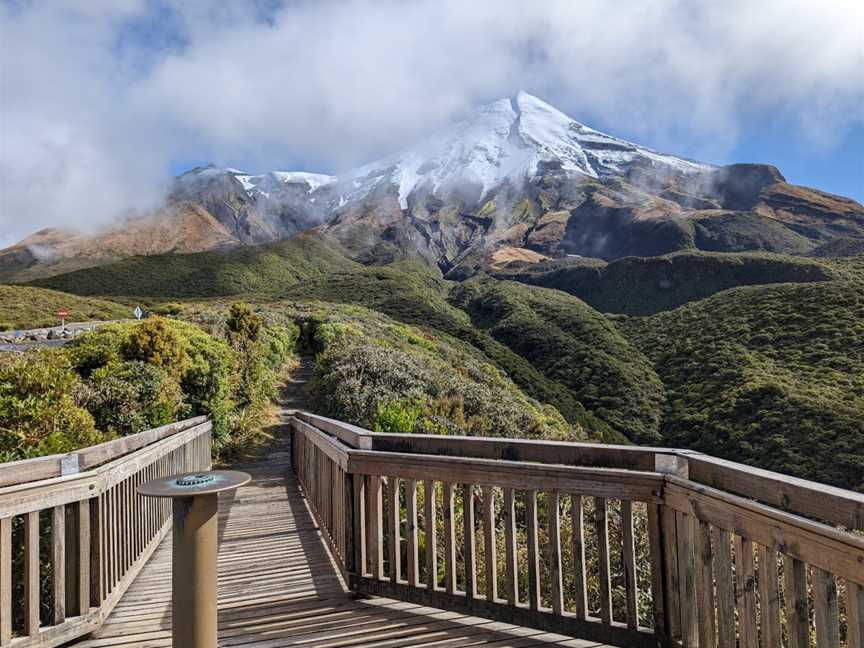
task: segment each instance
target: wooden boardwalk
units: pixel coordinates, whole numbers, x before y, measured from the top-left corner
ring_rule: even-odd
[[[253,648],[278,648],[283,646],[400,648],[409,646],[451,648],[478,646],[489,648],[525,648],[539,646],[601,647],[595,643],[388,599],[374,597],[362,599],[346,591],[291,473],[287,441],[277,440],[268,455],[251,465],[235,467],[250,472],[254,482],[220,501],[219,608],[219,645]],[[163,542],[103,626],[90,637],[72,644],[78,648],[117,647],[153,648],[171,646],[170,582],[171,546],[170,537]]]

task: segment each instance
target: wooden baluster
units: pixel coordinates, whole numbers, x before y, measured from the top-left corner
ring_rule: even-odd
[[[388,557],[391,583],[395,584],[399,581],[401,568],[400,504],[399,500],[400,480],[394,477],[387,477],[388,538]]]
[[[366,542],[366,522],[365,501],[366,497],[365,476],[360,474],[353,474],[352,479],[354,513],[352,518],[353,528],[354,571],[358,577],[362,578],[366,572],[367,557]]]
[[[602,622],[608,625],[612,623],[612,608],[610,574],[610,565],[608,523],[608,507],[606,499],[595,497],[595,519],[598,550],[599,581],[600,591],[600,609]]]
[[[108,490],[107,495],[108,506],[107,527],[110,543],[107,554],[108,572],[108,584],[106,588],[106,594],[111,593],[117,580],[118,568],[118,546],[117,537],[118,533],[117,518],[117,485]]]
[[[622,539],[622,562],[624,574],[627,621],[628,628],[632,630],[638,629],[638,609],[637,605],[638,591],[636,567],[634,533],[632,502],[628,500],[622,500],[621,505]]]
[[[12,517],[0,518],[0,645],[5,646],[11,642],[12,638]]]
[[[735,535],[736,597],[739,625],[739,648],[756,648],[758,639],[756,625],[756,599],[753,545],[751,540]]]
[[[143,546],[144,550],[148,546],[149,540],[152,536],[152,531],[150,513],[150,498],[143,498],[142,496],[141,501],[144,539]],[[152,479],[151,468],[151,464],[145,467],[142,477],[142,483],[146,483]]]
[[[537,492],[532,490],[526,492],[527,539],[528,543],[528,561],[529,607],[533,612],[540,609],[540,579],[538,541]]]
[[[154,498],[144,498],[145,505],[147,513],[148,543],[155,537],[159,527],[154,504]],[[148,481],[157,478],[156,464],[155,462],[149,466],[149,470]]]
[[[66,544],[65,521],[66,516],[65,505],[52,507],[52,533],[51,537],[52,547],[51,565],[53,602],[52,609],[52,625],[58,625],[64,622],[66,617],[66,568],[65,564]]]
[[[506,600],[511,607],[519,603],[518,582],[518,557],[516,549],[516,530],[515,497],[513,489],[505,487],[504,494],[503,516],[505,536],[505,554]]]
[[[407,549],[407,573],[406,575],[409,586],[413,587],[417,587],[419,583],[418,540],[417,489],[417,483],[414,479],[406,481],[405,493],[406,503],[406,527]]]
[[[587,601],[586,564],[584,542],[584,522],[583,499],[581,495],[573,494],[571,500],[572,546],[573,556],[575,612],[578,619],[586,619],[588,610]]]
[[[112,592],[120,580],[122,573],[122,553],[123,549],[122,526],[122,511],[121,488],[121,484],[116,484],[112,490],[112,503],[113,507],[112,514],[113,544],[112,561],[113,559],[113,578],[111,588]]]
[[[681,637],[681,603],[678,586],[679,582],[677,528],[675,510],[667,506],[660,506],[660,519],[662,527],[663,553],[665,557],[664,564],[664,571],[665,595],[667,630],[669,637],[676,638]]]
[[[382,491],[381,476],[369,476],[369,504],[368,508],[369,514],[368,522],[369,534],[369,570],[374,579],[383,579],[384,575],[383,564],[383,534],[382,511]]]
[[[696,580],[694,518],[686,513],[676,512],[679,572],[678,586],[680,599],[681,625],[682,641],[684,648],[692,648],[698,645],[698,628],[696,590]]]
[[[90,552],[90,607],[99,607],[105,596],[104,574],[105,570],[105,528],[104,507],[104,494],[89,500],[90,512],[90,537],[91,541]]]
[[[91,500],[82,500],[77,503],[77,521],[76,528],[78,537],[77,544],[77,583],[78,587],[77,598],[78,603],[77,614],[83,615],[89,612],[91,597],[91,548],[92,544],[91,515]]]
[[[464,557],[465,575],[465,585],[466,599],[477,598],[476,571],[475,518],[473,484],[463,484],[462,498],[463,508]]]
[[[485,486],[482,491],[483,505],[484,549],[485,573],[485,588],[486,600],[494,602],[497,598],[497,564],[494,511],[494,489],[490,486]]]
[[[115,506],[116,504],[116,527],[115,527],[117,543],[116,548],[116,565],[115,584],[121,580],[125,571],[127,543],[125,517],[127,509],[125,505],[125,482],[120,481],[115,487],[116,495]]]
[[[426,583],[428,591],[433,592],[437,586],[437,538],[436,493],[435,482],[427,479],[424,483],[424,522],[426,565]]]
[[[553,614],[561,615],[564,609],[562,575],[562,564],[560,542],[560,497],[557,491],[547,493],[548,535],[549,559],[550,563],[551,593],[552,597],[551,601]]]
[[[736,636],[735,621],[734,579],[732,569],[733,559],[731,546],[732,542],[731,534],[727,530],[714,527],[712,530],[717,598],[716,602],[717,608],[718,648],[735,648],[737,644]]]
[[[820,648],[839,648],[840,644],[838,601],[836,580],[833,574],[816,567],[812,567],[813,591],[817,643]]]
[[[846,582],[846,592],[847,630],[848,648],[864,648],[864,587],[848,580]]]
[[[38,635],[40,623],[40,562],[39,539],[39,511],[34,511],[24,515],[24,629],[25,633],[32,637]]]
[[[77,503],[72,503],[63,507],[65,521],[64,525],[65,539],[65,568],[64,572],[65,586],[65,611],[68,616],[78,616],[80,607],[78,601],[79,592],[78,581],[80,552],[78,550],[78,508]]]
[[[131,563],[133,542],[131,531],[131,502],[130,493],[131,479],[128,478],[122,482],[120,510],[121,516],[121,531],[120,540],[122,552],[122,562],[121,566],[120,579],[126,574]]]
[[[660,510],[658,505],[649,503],[647,507],[647,514],[651,578],[652,600],[652,612],[655,635],[662,637],[666,636],[666,625],[663,580],[663,538],[660,519]]]
[[[695,520],[696,542],[696,590],[698,606],[698,635],[700,648],[713,648],[716,644],[714,582],[712,570],[713,556],[711,542],[711,528],[708,523],[700,520]]]
[[[110,578],[111,563],[110,558],[111,534],[110,511],[110,490],[106,490],[100,498],[102,501],[103,517],[101,521],[100,540],[102,544],[101,556],[103,565],[100,577],[102,581],[101,589],[103,597],[107,597],[110,590],[110,586],[109,582]],[[102,604],[101,601],[95,605]]]
[[[144,547],[143,541],[144,539],[144,520],[142,504],[144,498],[138,495],[138,488],[143,480],[143,472],[139,471],[135,477],[135,484],[133,488],[133,497],[134,509],[133,517],[135,525],[136,547],[136,551],[135,556],[136,560],[142,554]]]
[[[453,484],[449,482],[443,482],[443,508],[445,563],[445,589],[448,594],[454,594],[456,590],[456,564],[455,541],[455,525],[454,492]]]
[[[124,518],[123,527],[124,533],[121,539],[126,549],[123,573],[123,577],[129,571],[134,559],[134,549],[135,543],[133,530],[132,485],[132,477],[125,479],[124,486],[124,499],[123,504]]]
[[[780,606],[780,590],[777,563],[777,554],[775,549],[759,545],[759,574],[760,604],[762,631],[762,643],[766,646],[781,646]]]

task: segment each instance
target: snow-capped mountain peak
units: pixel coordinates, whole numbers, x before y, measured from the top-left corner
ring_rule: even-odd
[[[395,189],[401,209],[408,209],[410,196],[418,191],[446,198],[454,191],[479,201],[506,182],[517,186],[549,171],[598,178],[625,175],[634,163],[654,168],[663,173],[689,174],[711,170],[711,166],[660,153],[587,127],[536,96],[520,90],[514,97],[500,99],[475,109],[464,118],[404,150],[337,176],[305,172],[272,172],[256,175],[233,169],[195,169],[190,174],[205,176],[220,172],[235,178],[252,201],[313,205],[317,209],[335,209],[361,201],[380,189]]]
[[[635,160],[687,174],[709,170],[711,166],[660,153],[594,130],[576,121],[536,96],[521,91],[513,97],[497,100],[479,108],[452,126],[436,133],[414,146],[387,158],[363,166],[349,174],[355,199],[385,182],[397,185],[401,207],[406,208],[409,195],[421,186],[435,194],[457,186],[473,185],[479,189],[479,198],[506,181],[517,182],[537,176],[551,163],[561,171],[596,177],[622,175]]]

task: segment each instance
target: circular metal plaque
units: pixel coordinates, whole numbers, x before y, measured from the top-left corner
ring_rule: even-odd
[[[178,478],[176,481],[177,486],[184,487],[196,486],[212,482],[216,478],[211,474],[205,474],[201,474],[191,475]]]
[[[235,489],[249,482],[252,477],[244,472],[226,470],[204,471],[169,476],[152,480],[140,485],[137,489],[140,495],[152,497],[188,497],[197,495],[212,494]]]

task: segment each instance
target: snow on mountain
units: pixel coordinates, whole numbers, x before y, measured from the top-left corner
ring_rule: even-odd
[[[321,187],[337,181],[336,177],[324,174],[304,172],[280,172],[276,171],[260,175],[251,175],[236,169],[230,168],[225,170],[236,178],[250,195],[260,194],[266,198],[275,190],[285,189],[285,185],[291,185],[306,184],[306,193],[312,193]]]
[[[384,159],[364,166],[351,173],[355,199],[359,189],[369,190],[387,181],[397,186],[402,207],[406,208],[408,196],[417,188],[424,187],[436,194],[458,184],[478,184],[481,197],[506,181],[516,182],[538,176],[551,162],[563,171],[594,177],[621,175],[636,160],[686,174],[710,170],[711,166],[660,153],[594,130],[574,120],[539,98],[520,91],[514,98],[498,100],[480,108],[464,120],[428,138],[416,146]]]
[[[636,162],[664,171],[688,174],[711,170],[712,166],[661,153],[603,133],[581,124],[542,100],[525,92],[519,92],[515,97],[497,100],[476,110],[463,120],[396,154],[368,164],[338,176],[301,172],[274,172],[257,176],[230,169],[251,196],[269,198],[273,191],[283,189],[285,185],[306,183],[308,195],[326,187],[328,191],[327,200],[334,208],[360,200],[376,189],[389,184],[397,187],[400,205],[406,209],[411,193],[421,188],[435,194],[466,186],[476,187],[480,198],[507,181],[515,183],[540,175],[547,168],[598,178],[623,174]]]

